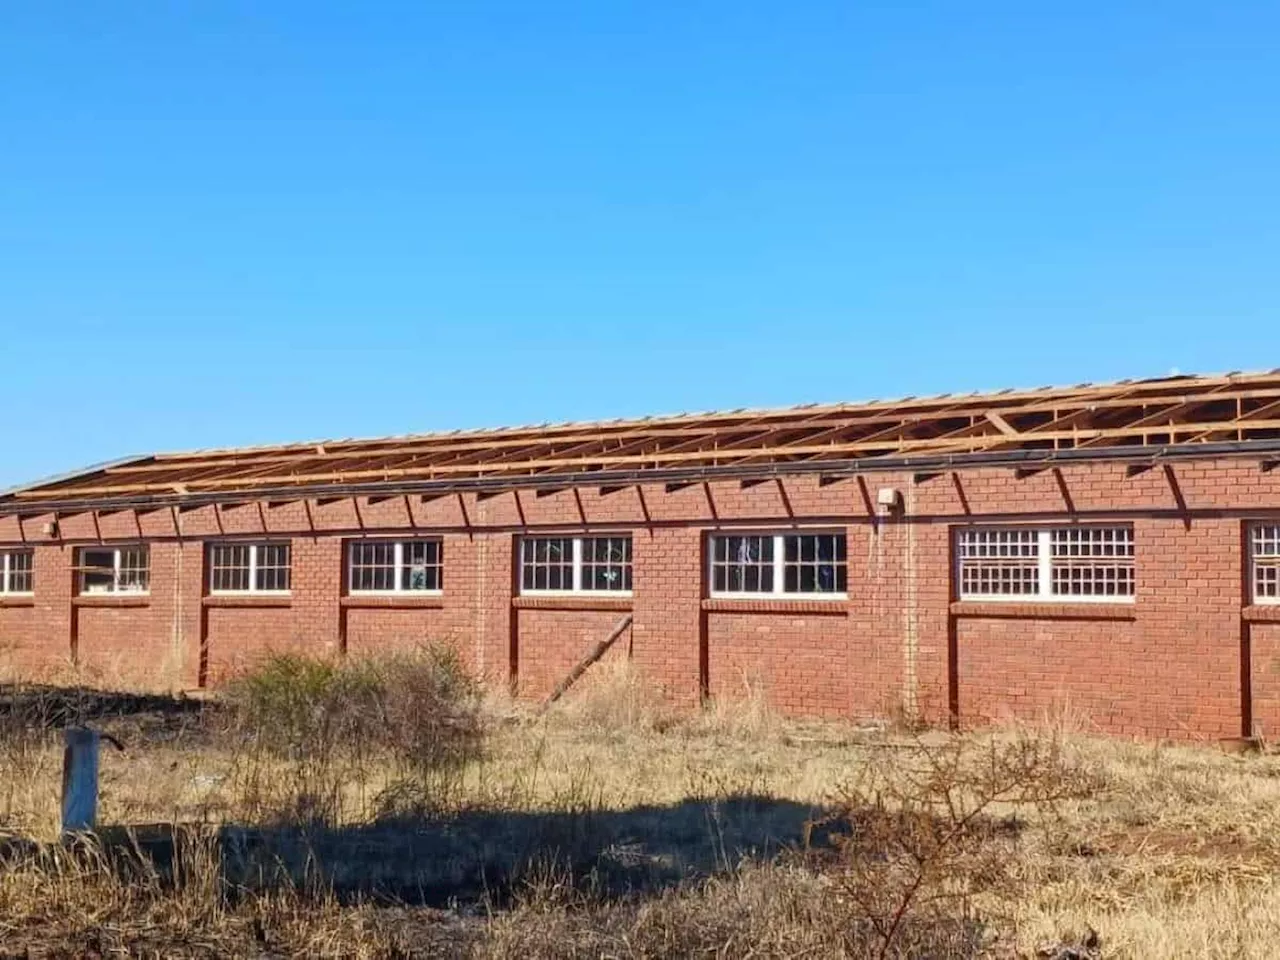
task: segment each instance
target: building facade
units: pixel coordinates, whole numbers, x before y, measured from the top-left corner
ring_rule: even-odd
[[[1057,719],[1102,732],[1185,739],[1269,736],[1280,729],[1280,496],[1279,445],[1280,376],[1238,375],[898,402],[145,457],[21,489],[0,497],[0,662],[13,674],[40,678],[67,664],[121,687],[212,687],[270,650],[356,655],[432,642],[452,644],[475,672],[526,697],[544,697],[601,638],[630,618],[610,657],[626,657],[680,704],[757,693],[788,714],[852,718],[910,718],[938,724]]]

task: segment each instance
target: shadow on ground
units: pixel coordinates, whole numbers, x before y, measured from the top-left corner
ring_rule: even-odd
[[[360,900],[439,907],[481,900],[501,904],[524,880],[553,873],[606,896],[656,891],[751,860],[765,860],[804,842],[812,824],[823,812],[807,805],[759,796],[741,795],[711,800],[693,799],[666,806],[646,806],[616,811],[552,812],[470,811],[436,819],[418,819],[340,828],[145,825],[102,828],[97,837],[113,869],[128,875],[135,871],[156,872],[165,883],[188,870],[183,860],[216,854],[228,891],[260,891],[284,886],[325,890],[345,904]],[[11,864],[47,853],[40,845],[12,842],[0,855]],[[830,828],[824,828],[810,841],[819,845],[830,841]]]
[[[193,734],[203,729],[203,718],[211,706],[201,700],[187,697],[102,690],[86,687],[25,684],[0,684],[0,730],[16,724],[29,729],[51,730],[90,724],[109,731],[123,740],[162,742]]]

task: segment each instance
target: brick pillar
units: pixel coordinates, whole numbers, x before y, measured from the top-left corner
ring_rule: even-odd
[[[342,540],[336,537],[295,537],[292,541],[291,574],[292,614],[292,635],[289,640],[299,651],[310,654],[339,652],[340,634],[342,555]]]
[[[1243,578],[1242,524],[1238,519],[1171,517],[1135,520],[1136,609],[1140,655],[1131,657],[1130,675],[1105,678],[1115,689],[1119,732],[1185,738],[1191,733],[1224,737],[1240,736],[1242,725],[1241,617]]]
[[[507,534],[481,534],[468,544],[475,572],[473,579],[476,593],[473,615],[475,642],[475,671],[489,683],[496,685],[511,683],[513,659],[518,672],[518,658],[514,657],[513,647],[518,649],[516,612],[512,606],[514,579],[514,536]]]
[[[950,607],[952,593],[951,576],[951,530],[945,523],[914,523],[910,534],[914,540],[913,549],[916,583],[915,593],[916,699],[919,719],[932,725],[945,725],[950,719],[953,694],[959,695],[951,686],[959,681],[952,661],[951,638],[953,628]]]
[[[637,666],[660,685],[674,702],[691,705],[698,702],[701,690],[702,622],[701,600],[703,595],[702,533],[699,529],[677,528],[638,530],[633,537],[633,582],[634,598],[632,640],[632,655]]]
[[[75,579],[73,568],[75,551],[73,547],[60,544],[35,546],[33,560],[35,591],[35,617],[34,646],[22,659],[38,670],[61,670],[71,662],[74,625],[72,603]]]
[[[171,643],[179,670],[176,682],[183,688],[199,687],[204,679],[202,669],[206,623],[202,602],[205,591],[205,544],[198,540],[182,540],[175,544],[172,557],[175,588],[171,606]]]

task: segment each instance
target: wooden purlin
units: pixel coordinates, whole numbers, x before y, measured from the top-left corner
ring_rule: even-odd
[[[819,455],[813,459],[827,459],[906,454],[977,452],[1012,441],[1000,433],[977,436],[811,446],[799,445],[762,449],[722,448],[718,450],[597,457],[590,461],[591,468],[653,468],[663,466],[704,466],[715,460],[724,464],[771,458]],[[325,485],[330,484],[389,482],[435,477],[500,476],[554,467],[567,474],[584,469],[582,459],[540,459],[505,463],[493,468],[472,464],[458,464],[396,470],[345,471],[306,475],[288,474],[255,477],[251,486],[241,479],[214,479],[188,485],[192,491],[251,490],[255,486]],[[1085,440],[1098,437],[1141,440],[1148,435],[1169,435],[1170,427],[1087,429],[1037,434],[1037,440]],[[118,484],[74,489],[77,495],[96,496],[155,493],[157,488],[148,484]],[[1212,432],[1237,429],[1235,420],[1209,424],[1184,424],[1173,429],[1174,434],[1208,430]],[[67,494],[66,488],[18,492],[17,497],[26,500]],[[1280,419],[1253,421],[1248,425],[1254,429],[1280,430]]]
[[[778,431],[787,431],[801,411],[781,411],[747,417],[728,426],[715,426],[718,416],[695,420],[635,421],[605,424],[600,433],[583,433],[581,427],[568,427],[580,432],[561,435],[562,428],[550,428],[542,435],[523,430],[464,435],[442,434],[410,443],[384,447],[385,441],[349,442],[330,445],[324,455],[316,454],[316,445],[300,446],[297,454],[247,452],[243,457],[229,454],[221,462],[194,461],[182,470],[202,469],[199,480],[226,469],[228,476],[258,476],[260,471],[245,469],[252,464],[290,464],[301,474],[314,474],[319,467],[347,470],[355,459],[391,469],[448,452],[472,452],[477,460],[495,449],[538,447],[550,441],[576,443],[581,449],[616,438],[635,438],[629,448],[679,437],[681,446],[696,445],[687,442],[712,435],[719,438],[745,429],[758,430],[764,424],[776,421]],[[1133,384],[1059,394],[1052,407],[1040,402],[1018,406],[1011,404],[1011,395],[979,395],[961,398],[935,398],[928,402],[880,404],[862,407],[801,408],[809,422],[825,418],[836,423],[832,429],[852,429],[858,425],[907,420],[924,421],[978,406],[1011,416],[1065,408],[1085,403],[1094,407],[1129,406],[1137,397],[1151,394]],[[110,471],[119,474],[139,474],[172,471],[175,461],[157,458],[156,462],[124,466]],[[1280,386],[1264,391],[1253,390],[1224,392],[1221,397],[1280,396]],[[1158,384],[1165,391],[1186,389],[1186,383]],[[185,478],[185,474],[164,473],[166,482]],[[466,462],[469,456],[448,457],[452,462]],[[1232,386],[1234,381],[1218,383],[1219,388]]]
[[[1260,420],[1274,414],[1280,415],[1280,399],[1266,404],[1251,411],[1243,413],[1237,418],[1234,425],[1236,429],[1253,427],[1259,419]],[[1188,442],[1203,442],[1209,439],[1214,431],[1205,431],[1191,438]]]
[[[1023,447],[1086,448],[1105,444],[1196,443],[1223,435],[1241,439],[1253,431],[1280,431],[1280,374],[1128,382],[1109,385],[901,400],[874,404],[801,407],[777,411],[751,411],[511,430],[429,435],[411,440],[351,441],[147,458],[12,494],[9,499],[36,500],[63,497],[229,491],[446,478],[571,474],[594,470],[716,466],[774,460],[778,462],[994,451]],[[1197,411],[1233,400],[1240,415],[1224,420],[1220,405],[1209,411],[1217,419],[1196,421]]]

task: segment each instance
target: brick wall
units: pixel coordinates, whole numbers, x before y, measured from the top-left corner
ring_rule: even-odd
[[[627,613],[626,609],[578,609],[523,607],[517,610],[517,632],[518,694],[526,697],[544,699],[575,665],[602,640]],[[606,655],[605,660],[627,656],[632,637],[625,633]]]
[[[45,534],[50,517],[0,517],[0,545],[35,545],[35,598],[0,598],[0,665],[35,674],[75,658],[86,673],[132,685],[183,687],[217,683],[271,649],[356,654],[440,640],[454,645],[472,669],[529,697],[541,697],[628,611],[634,623],[610,656],[627,656],[675,701],[694,705],[702,695],[733,697],[751,686],[787,713],[851,717],[917,716],[936,723],[1067,716],[1077,725],[1125,734],[1211,738],[1280,731],[1280,608],[1250,606],[1243,534],[1250,519],[1280,516],[1280,471],[1262,472],[1256,462],[1222,460],[1131,470],[1120,464],[1077,465],[1025,474],[986,468],[931,475],[883,474],[824,483],[809,475],[745,484],[734,481],[534,492],[299,502],[63,517],[55,534]],[[1137,601],[1127,604],[976,603],[956,600],[951,554],[954,531],[968,523],[1131,523],[1137,552]],[[706,581],[705,538],[714,529],[787,530],[794,527],[847,531],[850,594],[846,601],[710,600]],[[551,601],[517,596],[514,571],[517,537],[523,532],[627,532],[633,536],[633,597]],[[344,596],[344,542],[356,536],[442,536],[445,584],[441,597],[375,598]],[[287,598],[207,597],[204,545],[218,538],[268,536],[293,542],[292,592]],[[141,540],[151,543],[151,592],[146,598],[81,598],[74,596],[73,553],[79,544]],[[880,486],[899,490],[903,509],[887,517],[874,507]]]

